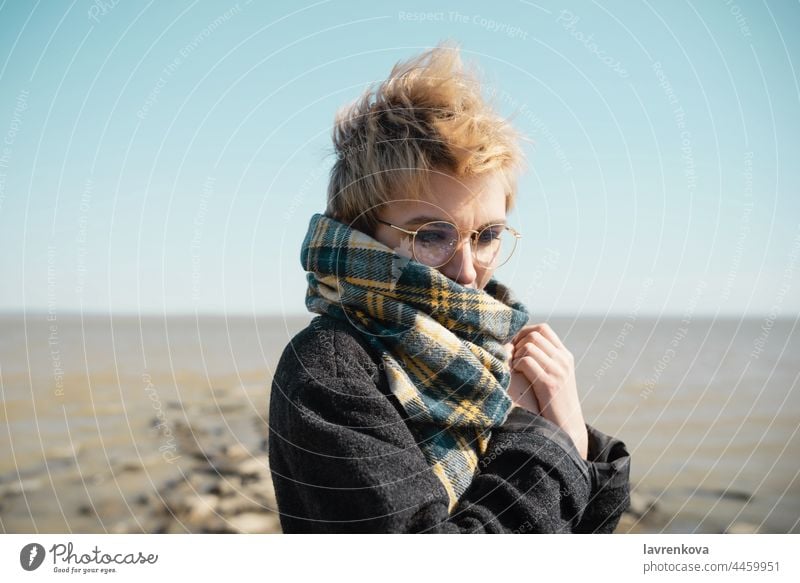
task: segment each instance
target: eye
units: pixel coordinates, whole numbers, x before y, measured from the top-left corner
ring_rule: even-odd
[[[482,245],[489,245],[497,242],[500,238],[505,228],[501,226],[493,226],[485,228],[479,235],[478,238],[478,243]]]
[[[417,233],[417,241],[426,245],[438,245],[447,241],[448,237],[446,231],[437,231],[433,229],[426,229]]]
[[[454,246],[458,240],[458,234],[453,226],[442,222],[428,223],[419,229],[416,236],[417,243],[426,246]]]

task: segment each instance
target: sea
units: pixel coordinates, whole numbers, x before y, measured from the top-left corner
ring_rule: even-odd
[[[0,396],[2,400],[0,442],[0,528],[6,533],[109,532],[109,524],[136,511],[134,504],[181,474],[181,454],[176,423],[202,424],[206,435],[237,441],[252,451],[264,451],[272,371],[290,339],[309,322],[313,315],[271,316],[84,314],[0,313]],[[546,320],[575,357],[578,387],[586,423],[625,442],[631,455],[631,482],[637,510],[625,524],[624,532],[703,533],[729,532],[800,533],[800,338],[796,318],[745,317],[663,317],[630,315],[584,317],[557,316]]]

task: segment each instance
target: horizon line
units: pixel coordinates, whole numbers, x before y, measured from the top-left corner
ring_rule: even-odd
[[[161,312],[149,310],[144,311],[116,310],[110,311],[65,309],[56,312],[56,319],[60,316],[70,317],[79,316],[91,317],[108,316],[124,318],[136,317],[145,318],[164,317],[181,318],[193,317],[228,318],[276,318],[280,317],[296,319],[303,317],[314,317],[319,314],[308,312],[245,312],[233,310],[227,311],[186,311],[172,310]],[[652,319],[657,318],[672,318],[685,317],[685,312],[638,312],[634,314],[622,311],[576,313],[572,311],[556,311],[547,316],[554,318],[576,318],[599,319],[613,317],[617,318],[621,317],[634,320],[640,318]],[[769,312],[718,312],[694,312],[689,319],[735,318],[748,319],[763,319],[772,316]],[[26,315],[36,316],[49,314],[48,308],[20,309],[0,308],[0,317]],[[788,320],[797,319],[800,315],[794,316],[788,315],[777,315],[773,320]]]

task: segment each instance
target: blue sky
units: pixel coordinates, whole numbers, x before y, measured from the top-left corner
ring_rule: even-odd
[[[524,146],[529,163],[509,222],[525,235],[516,257],[496,275],[513,288],[535,314],[738,314],[794,316],[800,311],[800,95],[798,73],[800,6],[797,2],[318,2],[314,3],[98,2],[3,2],[0,15],[0,310],[16,310],[284,314],[304,313],[305,281],[298,250],[312,213],[324,211],[327,174],[331,164],[330,131],[335,111],[389,72],[393,64],[449,38],[461,43],[463,59],[479,66],[487,95],[494,92],[496,107],[532,140]]]

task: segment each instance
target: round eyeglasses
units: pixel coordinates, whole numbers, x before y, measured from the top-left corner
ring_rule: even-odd
[[[446,221],[434,221],[426,223],[415,230],[409,230],[379,219],[375,219],[379,222],[412,236],[412,251],[414,259],[431,267],[437,268],[449,262],[461,246],[462,234],[455,225]],[[522,235],[511,227],[501,223],[487,226],[479,231],[473,230],[463,231],[470,234],[471,247],[475,260],[484,267],[496,268],[507,262],[513,254],[518,240]],[[507,231],[511,236],[505,236]]]

